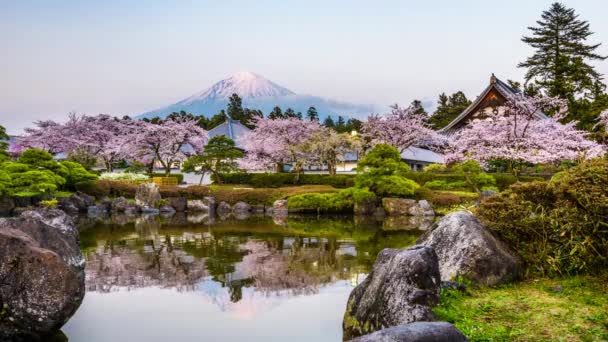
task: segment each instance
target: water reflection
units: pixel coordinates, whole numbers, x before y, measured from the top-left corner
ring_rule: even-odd
[[[385,223],[349,217],[289,217],[276,222],[267,217],[252,217],[245,220],[216,220],[206,217],[175,215],[170,217],[148,216],[116,216],[101,218],[80,218],[81,243],[87,262],[85,271],[87,294],[81,308],[63,330],[73,341],[87,335],[92,340],[106,341],[102,336],[92,337],[94,328],[83,329],[98,315],[112,315],[93,308],[112,301],[124,311],[136,308],[141,295],[153,293],[157,302],[176,297],[171,293],[181,293],[180,301],[164,302],[162,310],[186,310],[181,300],[189,298],[198,304],[197,310],[209,310],[215,313],[213,319],[206,317],[188,328],[197,329],[196,339],[214,335],[201,327],[213,329],[230,322],[246,330],[242,320],[259,321],[256,332],[233,338],[255,340],[278,336],[279,332],[259,331],[266,316],[294,305],[309,307],[313,302],[324,311],[324,315],[311,315],[304,324],[329,324],[327,331],[315,332],[315,340],[334,340],[341,335],[341,320],[347,295],[370,269],[378,252],[386,247],[397,248],[413,244],[421,231],[407,225],[407,230],[397,230]],[[150,320],[150,316],[131,316],[129,321]],[[217,337],[229,340],[234,332],[221,332]],[[164,341],[158,334],[150,340]],[[334,297],[318,303],[330,294]],[[167,324],[166,320],[149,324]]]

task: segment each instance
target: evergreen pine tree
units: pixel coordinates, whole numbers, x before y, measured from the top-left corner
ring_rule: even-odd
[[[244,111],[242,105],[242,99],[235,93],[230,96],[228,105],[227,106],[227,113],[231,119],[240,121],[244,119],[246,119]]]
[[[276,106],[275,106],[271,112],[269,114],[268,118],[272,119],[273,120],[277,119],[281,119],[285,118],[280,107]]]
[[[416,100],[412,101],[411,106],[412,110],[413,109],[415,114],[420,114],[427,115],[427,113],[423,106],[422,107],[422,102],[420,100]]]
[[[6,132],[6,131],[5,127],[1,126],[0,127],[0,162],[4,161],[9,159],[9,154],[7,150],[8,150],[9,146],[8,142],[9,138],[10,138]]]
[[[297,114],[295,112],[292,108],[288,108],[283,114],[285,118],[297,118]]]
[[[324,121],[323,125],[328,128],[333,128],[335,127],[335,123],[331,115],[328,115],[326,119]]]
[[[541,19],[537,21],[538,27],[529,27],[532,36],[524,36],[521,40],[535,49],[535,53],[517,66],[528,69],[525,76],[526,83],[533,82],[548,95],[555,96],[565,99],[572,100],[579,94],[589,95],[597,81],[601,80],[602,76],[587,61],[602,60],[608,58],[594,52],[602,44],[594,44],[590,45],[586,43],[588,37],[592,34],[587,21],[581,20],[574,10],[556,2],[551,5],[550,9],[542,13]]]
[[[307,111],[307,112],[306,116],[308,120],[313,121],[318,121],[319,119],[318,113],[316,109],[316,108],[311,106]]]
[[[429,118],[428,122],[434,129],[441,129],[447,125],[468,107],[471,103],[462,91],[459,91],[448,97],[445,93],[440,94],[438,100],[438,106],[433,115]]]

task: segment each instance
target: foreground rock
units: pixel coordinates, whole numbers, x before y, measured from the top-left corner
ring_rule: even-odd
[[[154,183],[143,183],[138,186],[136,191],[135,198],[136,204],[142,208],[142,210],[149,208],[156,208],[160,205],[161,197],[159,187]]]
[[[418,244],[433,247],[438,256],[441,279],[446,282],[461,276],[473,281],[477,284],[484,285],[491,285],[513,281],[519,274],[521,267],[520,259],[510,250],[507,245],[492,235],[475,216],[466,211],[460,211],[447,215],[433,225],[427,233],[420,237]]]
[[[468,340],[462,333],[451,324],[446,322],[416,322],[412,323],[388,328],[350,340],[353,342],[376,342],[380,341],[395,342],[464,342]]]
[[[344,335],[345,340],[373,332],[388,327],[400,325],[418,321],[430,321],[435,320],[430,307],[436,305],[439,300],[440,275],[437,257],[432,248],[424,246],[415,246],[408,249],[399,250],[395,249],[385,249],[379,253],[372,271],[365,280],[352,291],[348,301],[343,323]]]
[[[38,211],[26,211],[18,218],[0,219],[0,285],[0,304],[3,308],[0,317],[0,341],[43,340],[46,335],[58,329],[72,316],[79,306],[84,296],[84,259],[78,246],[78,234],[70,217],[60,210],[40,210]]]
[[[386,214],[390,216],[435,216],[434,210],[428,201],[424,200],[417,201],[413,199],[393,198],[382,198],[382,206]]]

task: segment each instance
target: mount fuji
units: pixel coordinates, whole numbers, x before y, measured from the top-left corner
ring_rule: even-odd
[[[305,114],[309,107],[314,106],[322,119],[329,115],[335,116],[340,115],[347,117],[363,118],[377,110],[377,106],[347,103],[310,95],[300,95],[265,78],[254,73],[246,71],[237,73],[228,78],[216,83],[209,88],[171,105],[138,115],[137,118],[152,118],[157,116],[163,118],[173,112],[185,111],[197,115],[213,116],[221,110],[225,110],[230,96],[236,93],[241,97],[244,108],[261,110],[265,116],[269,114],[275,106],[279,106],[284,112],[287,108],[291,108],[295,111]]]

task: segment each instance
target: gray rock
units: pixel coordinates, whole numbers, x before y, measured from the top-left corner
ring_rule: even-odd
[[[430,307],[437,304],[439,300],[440,275],[437,256],[431,247],[421,246],[414,246],[408,249],[385,249],[378,254],[372,270],[365,280],[352,291],[348,301],[343,323],[344,340],[373,332],[384,328],[419,321],[433,321],[434,317]]]
[[[507,245],[492,235],[474,215],[466,211],[459,211],[447,215],[433,225],[429,231],[419,238],[418,244],[433,247],[437,253],[442,281],[451,281],[460,275],[481,285],[492,285],[511,281],[518,277],[521,267],[521,262],[518,256],[511,251]]]
[[[396,326],[380,330],[370,334],[353,339],[352,342],[464,342],[468,340],[460,331],[451,324],[447,322],[415,322],[407,324]]]
[[[387,215],[392,216],[402,216],[409,215],[411,206],[412,207],[417,204],[416,200],[411,199],[395,198],[382,198],[382,206]]]
[[[187,210],[187,199],[184,197],[168,197],[167,200],[169,205],[173,207],[177,212],[183,212]]]
[[[288,209],[287,200],[276,200],[273,204],[272,210],[272,214],[275,215],[284,215],[288,214]]]
[[[207,203],[205,201],[201,200],[188,200],[187,203],[187,208],[188,212],[207,212],[209,211],[209,207]]]
[[[78,246],[78,233],[70,217],[60,210],[46,209],[47,210],[27,211],[19,217],[0,220],[0,293],[0,297],[3,307],[0,322],[0,340],[39,340],[62,326],[78,308],[84,296],[84,259]]]
[[[134,215],[138,214],[141,210],[142,209],[138,206],[134,204],[131,203],[125,208],[124,213],[127,215]]]
[[[366,200],[368,201],[359,202],[355,202],[354,207],[354,214],[357,215],[372,215],[375,213],[378,206],[378,202],[375,200]]]
[[[95,199],[94,197],[87,194],[80,192],[78,192],[69,197],[71,202],[78,208],[80,212],[87,212],[87,208],[90,206],[95,205]]]
[[[232,211],[232,207],[227,203],[223,201],[219,203],[216,210],[217,215],[221,216],[225,216],[229,215]]]
[[[121,213],[125,211],[131,204],[126,198],[122,197],[117,197],[112,200],[111,205],[111,209],[112,211]]]
[[[10,215],[15,207],[15,204],[13,199],[8,197],[0,197],[0,215]]]
[[[417,201],[412,199],[394,198],[383,198],[382,201],[382,206],[387,215],[392,216],[435,216],[434,210],[428,201],[424,200]]]
[[[157,208],[160,202],[161,198],[159,187],[154,183],[143,183],[138,186],[136,191],[135,198],[136,204],[143,208]]]
[[[106,208],[102,206],[92,205],[94,206],[89,206],[87,209],[87,214],[90,216],[100,216],[105,214],[106,212]]]

